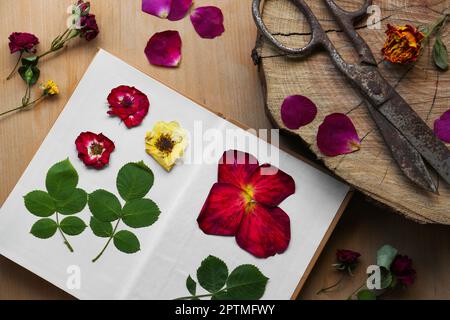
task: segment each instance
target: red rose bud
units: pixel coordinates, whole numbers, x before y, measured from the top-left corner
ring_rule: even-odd
[[[119,117],[125,124],[129,128],[135,127],[141,124],[143,120],[148,113],[150,104],[146,95],[134,87],[124,86],[119,86],[111,91],[107,99],[110,106],[110,111],[108,111],[108,115]]]
[[[215,38],[219,36],[225,31],[224,24],[224,17],[221,9],[213,6],[206,6],[197,8],[193,11],[190,17],[192,23],[197,33],[203,38],[207,39],[211,39]]]
[[[172,31],[168,30],[170,31],[166,31],[154,34],[149,40],[147,45],[145,49],[145,54],[150,64],[158,66],[167,67],[177,67],[180,63],[181,59],[181,55],[182,41],[180,35],[177,31]]]
[[[21,51],[22,52],[29,52],[34,53],[36,52],[35,47],[35,46],[39,44],[39,40],[35,35],[28,33],[13,32],[9,37],[9,46],[11,54]]]
[[[416,271],[412,267],[412,259],[405,255],[397,255],[391,265],[391,271],[396,277],[398,282],[406,286],[412,285],[414,283],[416,275]]]
[[[75,142],[78,153],[78,157],[83,161],[86,166],[95,168],[96,169],[102,169],[109,163],[110,159],[110,154],[115,150],[115,146],[112,141],[102,134],[97,134],[90,132],[84,132],[79,135]]]
[[[360,253],[351,250],[347,250],[343,249],[344,250],[337,250],[336,255],[336,257],[339,262],[348,266],[356,263],[358,259],[361,255]]]
[[[84,2],[83,0],[79,0],[77,4],[77,6],[80,10],[80,15],[88,15],[90,10],[90,2]]]
[[[90,41],[97,37],[99,33],[99,29],[96,20],[95,15],[91,14],[87,14],[87,15],[81,17],[81,22],[80,20],[81,27],[81,31],[80,36],[88,41]]]
[[[450,110],[447,110],[440,118],[435,121],[434,126],[434,131],[437,137],[443,141],[447,143],[450,143]]]

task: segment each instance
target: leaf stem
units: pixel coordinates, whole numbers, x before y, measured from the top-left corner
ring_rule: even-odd
[[[23,55],[23,51],[21,51],[19,57],[15,66],[11,72],[6,79],[6,80],[10,80],[14,74],[17,68],[18,67]]]
[[[174,301],[185,300],[190,300],[202,298],[207,297],[211,297],[216,294],[223,292],[225,290],[221,290],[215,293],[200,295],[192,296],[188,296],[175,299],[174,300]]]
[[[43,94],[45,95],[43,95],[37,99],[26,104],[4,112],[2,113],[0,113],[0,117],[7,114],[26,108],[36,103],[47,96],[47,95]]]
[[[59,219],[59,215],[57,211],[56,213],[56,220],[58,229],[64,241],[64,244],[68,247],[69,251],[73,253],[74,252],[73,248],[68,241],[63,232],[60,226]]]
[[[115,234],[118,228],[119,224],[121,220],[121,218],[119,218],[113,231],[112,234],[105,245],[101,251],[92,261],[94,264],[103,254],[114,237]]]
[[[325,293],[332,289],[336,287],[341,283],[345,276],[345,273],[343,273],[338,281],[334,284],[328,287],[326,287],[320,290],[315,294],[317,295],[321,295],[319,294]]]

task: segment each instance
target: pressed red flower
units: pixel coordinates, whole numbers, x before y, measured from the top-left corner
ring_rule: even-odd
[[[224,236],[235,236],[237,242],[240,247],[258,258],[266,258],[285,252],[289,244],[291,238],[289,217],[278,205],[288,197],[295,193],[295,183],[291,176],[268,164],[260,166],[257,160],[250,154],[234,150],[230,150],[224,153],[219,163],[218,183],[214,184],[197,220],[200,228],[205,234]],[[273,174],[266,175],[269,172]]]
[[[434,126],[434,131],[437,137],[443,141],[447,143],[450,143],[450,110],[447,110],[442,116],[435,121]]]
[[[176,21],[184,18],[192,5],[193,0],[142,0],[142,11],[155,16],[162,18],[166,18],[172,21]]]
[[[109,162],[111,153],[115,150],[115,146],[113,142],[108,138],[102,134],[97,134],[90,132],[82,132],[78,137],[75,142],[78,153],[78,157],[83,161],[86,166],[95,168],[96,169],[101,169],[105,167]]]
[[[211,39],[215,38],[223,34],[225,30],[223,22],[224,22],[224,17],[222,12],[220,8],[213,6],[206,6],[204,7],[198,7],[191,13],[190,18],[193,25],[196,31],[202,38]]]
[[[330,115],[325,118],[324,122],[320,125],[317,136],[317,144],[321,152],[325,155],[331,157],[354,152],[360,149],[361,142],[359,138],[356,130],[350,118],[344,114],[336,113]]]
[[[39,39],[34,35],[29,33],[15,32],[9,36],[9,46],[11,54],[21,51],[22,52],[29,52],[34,53],[36,52],[35,47],[35,46],[39,44]]]
[[[125,124],[129,128],[135,127],[141,124],[143,120],[148,113],[150,104],[146,95],[134,87],[126,86],[119,86],[111,91],[107,99],[110,107],[109,115],[119,117]]]
[[[150,39],[145,49],[145,53],[149,62],[154,65],[166,67],[177,67],[181,60],[181,53],[182,41],[180,35],[177,31],[166,31],[154,34]]]
[[[298,129],[303,126],[310,124],[315,118],[317,114],[317,108],[315,104],[308,98],[300,95],[295,95],[286,97],[282,105],[281,110],[281,117],[284,124],[287,128],[294,130]]]
[[[91,14],[87,14],[82,16],[80,22],[81,26],[80,36],[88,41],[90,41],[96,38],[100,31],[99,30],[96,20],[95,15]]]
[[[397,255],[391,265],[391,271],[395,276],[398,282],[406,286],[412,285],[414,283],[416,275],[416,271],[412,267],[412,260],[406,255]]]

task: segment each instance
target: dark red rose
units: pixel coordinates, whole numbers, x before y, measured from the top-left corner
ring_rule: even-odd
[[[337,250],[336,255],[337,259],[339,262],[348,266],[354,264],[361,255],[360,253],[352,251],[353,250]]]
[[[81,17],[81,22],[80,20],[81,26],[81,32],[80,36],[88,41],[90,41],[97,37],[99,33],[99,29],[96,20],[95,15],[91,14],[87,14],[87,15]]]
[[[115,150],[115,146],[113,142],[108,138],[102,134],[97,134],[90,132],[82,132],[78,137],[75,142],[78,153],[79,158],[83,161],[86,166],[95,168],[96,169],[101,169],[106,166],[109,162],[110,158],[110,154]]]
[[[28,33],[13,32],[9,37],[9,46],[11,53],[12,54],[19,51],[31,52],[36,53],[35,46],[39,44],[39,40],[35,35]]]
[[[412,285],[414,283],[416,275],[416,271],[412,267],[412,260],[406,255],[397,255],[393,262],[391,266],[391,271],[397,277],[398,282],[406,286]]]
[[[111,91],[107,99],[110,106],[110,110],[107,114],[119,117],[125,124],[129,128],[135,127],[141,124],[143,120],[148,113],[150,104],[146,95],[134,87],[124,86],[119,86]]]
[[[80,13],[81,15],[85,15],[89,14],[90,8],[90,2],[84,2],[83,0],[79,0],[77,4],[78,8],[80,9]]]

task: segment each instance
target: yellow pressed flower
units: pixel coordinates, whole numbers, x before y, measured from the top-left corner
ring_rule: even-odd
[[[52,80],[48,80],[45,84],[43,84],[41,88],[44,90],[44,94],[50,95],[51,96],[60,94],[59,93],[59,89],[56,83]]]
[[[180,126],[178,122],[173,121],[171,122],[160,122],[156,123],[152,131],[147,132],[146,138],[145,140],[147,153],[153,157],[166,171],[170,171],[175,165],[177,160],[183,156],[185,150],[188,145],[188,136],[186,131]]]

